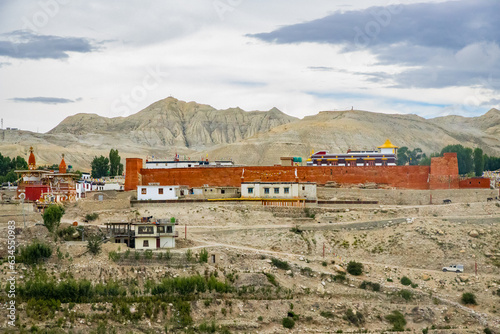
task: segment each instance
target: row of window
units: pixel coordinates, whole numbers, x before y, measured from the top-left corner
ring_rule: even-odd
[[[339,166],[339,163],[336,161],[328,161],[324,162],[320,160],[315,161],[315,163],[319,166],[323,165],[324,166]],[[375,166],[376,162],[374,161],[367,161],[363,162],[360,162],[359,164],[363,164],[363,166]],[[357,161],[347,161],[344,166],[351,166],[349,167],[359,166]],[[380,163],[378,161],[377,164],[381,164],[382,166],[386,166],[387,165],[387,161],[383,161]]]
[[[154,234],[154,227],[152,226],[139,226],[138,229],[138,234]],[[173,233],[173,227],[171,226],[157,226],[157,233]]]
[[[283,187],[284,193],[284,194],[288,194],[290,193],[290,189],[289,187],[285,187],[284,189]],[[274,189],[273,187],[274,194],[280,194],[280,188],[276,187]],[[263,189],[265,194],[270,194],[270,189],[272,189],[267,187]],[[253,187],[249,187],[248,190],[248,194],[252,194],[254,193],[254,189]]]
[[[158,194],[160,195],[164,194],[164,188],[158,188]],[[147,188],[142,188],[141,190],[141,194],[146,195],[147,193]],[[172,188],[169,188],[169,191],[172,191]]]

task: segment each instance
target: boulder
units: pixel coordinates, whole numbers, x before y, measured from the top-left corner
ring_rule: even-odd
[[[476,238],[479,236],[479,232],[476,230],[472,230],[469,232],[469,236]]]
[[[340,266],[338,265],[334,265],[333,267],[335,271],[343,273],[346,273],[346,270]]]

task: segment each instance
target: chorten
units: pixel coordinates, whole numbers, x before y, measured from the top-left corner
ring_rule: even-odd
[[[30,154],[28,160],[28,164],[29,170],[35,170],[36,168],[36,160],[33,151],[33,147],[30,147]]]
[[[64,174],[66,173],[67,168],[64,158],[64,154],[62,154],[62,159],[59,165],[59,173]]]

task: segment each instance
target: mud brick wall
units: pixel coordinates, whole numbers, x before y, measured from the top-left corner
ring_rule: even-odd
[[[375,183],[401,189],[413,189],[417,190],[436,189],[459,189],[460,183],[457,157],[455,153],[445,153],[443,157],[432,158],[430,166],[366,166],[362,167],[318,166],[313,167],[271,166],[217,167],[182,168],[164,169],[142,169],[142,159],[127,159],[125,190],[135,190],[137,185],[147,185],[151,183],[158,183],[162,185],[183,185],[191,187],[201,187],[205,185],[216,186],[228,186],[239,187],[242,182],[314,182],[320,185],[324,185],[328,182],[332,181],[343,184]],[[473,189],[472,185],[466,186]],[[483,188],[482,182],[479,188]]]

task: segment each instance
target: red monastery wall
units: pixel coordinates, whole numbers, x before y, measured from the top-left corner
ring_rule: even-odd
[[[140,173],[142,168],[143,161],[139,158],[127,158],[126,161],[125,185],[124,188],[125,191],[135,190],[140,183],[141,177]]]
[[[431,165],[429,179],[429,185],[430,189],[458,189],[460,180],[459,176],[457,154],[455,153],[444,153],[442,157],[435,157],[431,158]]]
[[[471,178],[464,180],[459,181],[460,188],[465,188],[463,189],[470,188],[475,188],[475,189],[479,188],[486,189],[490,189],[490,181],[492,181],[488,178],[484,178],[479,177],[475,178]]]
[[[273,166],[248,166],[246,167],[197,168],[181,169],[141,169],[142,185],[158,182],[162,185],[185,185],[193,187],[200,187],[206,184],[214,186],[240,186],[241,182],[264,181],[276,181],[283,182],[287,181],[314,182],[325,185],[329,180],[345,184],[353,184],[373,182],[399,188],[420,189],[428,189],[428,178],[429,166],[401,166],[373,167],[299,167]],[[297,177],[294,175],[297,170]]]
[[[172,169],[142,169],[142,159],[127,159],[125,190],[134,190],[140,184],[158,183],[162,185],[183,185],[193,187],[200,187],[204,185],[219,186],[232,186],[239,187],[242,182],[262,181],[279,182],[291,181],[308,182],[315,182],[321,186],[331,181],[343,184],[355,184],[371,182],[397,188],[416,189],[459,189],[458,161],[455,153],[445,153],[443,157],[432,158],[430,166],[370,166],[358,167],[320,166],[308,167],[274,166],[219,167],[180,168]]]

